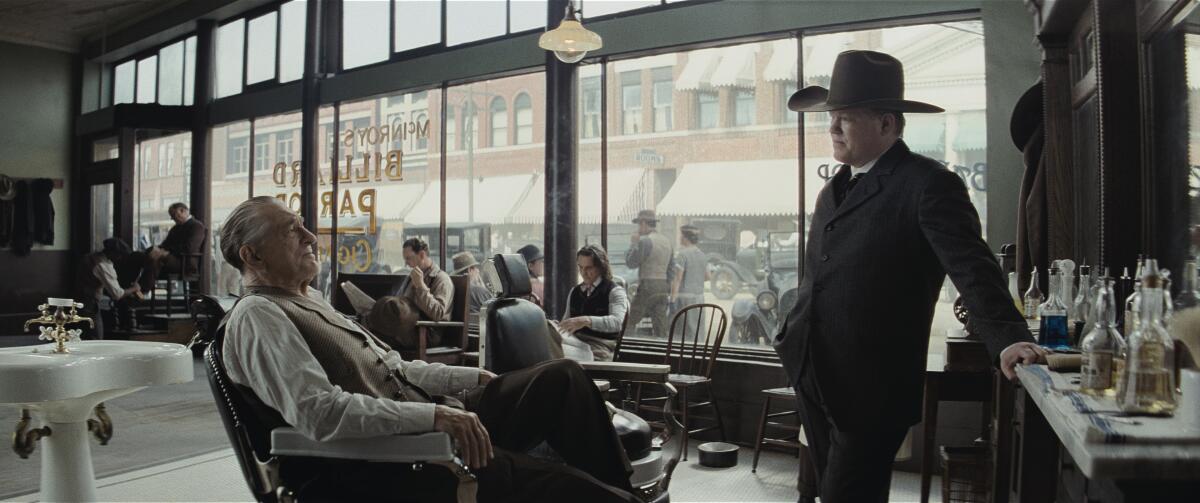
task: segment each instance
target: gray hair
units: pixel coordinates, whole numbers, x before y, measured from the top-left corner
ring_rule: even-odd
[[[233,266],[239,271],[243,271],[244,264],[239,253],[243,245],[257,245],[272,231],[270,221],[263,221],[260,215],[260,210],[265,207],[275,205],[282,207],[282,203],[276,198],[271,196],[256,196],[241,203],[234,209],[226,219],[220,234],[220,245],[222,254],[228,263]]]

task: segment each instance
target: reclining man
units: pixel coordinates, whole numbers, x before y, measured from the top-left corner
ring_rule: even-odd
[[[453,284],[448,274],[440,269],[430,256],[428,244],[420,238],[414,237],[404,241],[402,252],[406,264],[410,269],[408,281],[401,284],[401,289],[375,303],[366,317],[366,325],[393,344],[405,349],[416,348],[418,344],[416,324],[420,318],[433,321],[450,321],[454,290]],[[440,345],[440,334],[433,330],[427,343],[431,346]]]
[[[314,247],[317,238],[304,227],[302,220],[273,197],[259,196],[240,204],[229,216],[221,234],[222,256],[242,272],[247,293],[229,314],[223,348],[230,379],[249,387],[265,404],[278,411],[287,422],[310,438],[321,440],[439,431],[451,434],[464,459],[479,479],[479,501],[635,501],[629,481],[630,469],[599,391],[574,361],[556,360],[498,376],[484,370],[405,360],[369,332],[346,320],[325,301],[310,296],[309,284],[319,269]],[[400,471],[395,466],[370,464],[368,469],[345,474],[345,488],[357,487],[359,479],[371,485],[376,497],[401,498],[412,496],[396,480]],[[521,454],[545,441],[567,464],[549,463]]]

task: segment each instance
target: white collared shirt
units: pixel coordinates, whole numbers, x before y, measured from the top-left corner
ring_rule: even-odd
[[[224,344],[226,367],[230,380],[250,387],[265,404],[278,411],[289,424],[311,439],[324,441],[341,438],[360,438],[402,433],[415,433],[433,431],[435,405],[431,403],[405,402],[349,392],[332,383],[300,333],[281,308],[265,298],[250,295],[240,300],[230,314]],[[386,351],[370,337],[366,337],[367,347],[389,367],[403,373],[412,382],[432,394],[451,394],[478,386],[479,369],[447,366],[442,364],[403,360],[396,351]],[[310,289],[310,296],[332,311],[332,307]]]

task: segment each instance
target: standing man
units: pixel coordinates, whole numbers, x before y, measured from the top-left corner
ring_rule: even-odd
[[[705,303],[704,286],[709,279],[708,266],[708,256],[697,246],[699,239],[699,228],[692,225],[685,225],[680,228],[680,247],[676,257],[674,277],[671,282],[671,290],[672,320],[678,312],[691,305]],[[689,341],[696,340],[701,332],[707,329],[703,310],[697,310],[687,315],[683,326],[685,331],[684,340]]]
[[[651,317],[654,337],[666,338],[668,328],[667,311],[670,286],[667,273],[671,265],[674,252],[671,241],[656,230],[657,222],[654,210],[641,210],[633,223],[638,224],[638,229],[631,237],[631,245],[626,254],[626,263],[629,268],[638,268],[638,287],[629,312],[631,326],[636,327],[637,323],[647,316]]]
[[[539,306],[543,306],[544,286],[542,278],[544,274],[544,257],[539,247],[533,244],[527,244],[516,251],[524,258],[529,272],[531,284],[532,301]]]
[[[496,297],[493,293],[483,282],[476,259],[471,251],[462,251],[452,256],[453,275],[460,275],[465,274],[469,277],[467,297],[468,305],[467,320],[469,324],[478,324],[479,309],[488,301]]]
[[[773,342],[797,395],[801,418],[816,468],[822,503],[887,501],[893,458],[910,426],[920,421],[925,366],[934,306],[947,273],[960,291],[970,312],[969,332],[981,339],[1008,379],[1019,360],[1031,364],[1042,353],[1009,298],[1001,270],[981,236],[980,222],[961,179],[935,160],[912,153],[900,138],[905,124],[903,113],[939,113],[940,107],[903,99],[903,70],[900,61],[883,53],[857,50],[840,53],[835,63],[829,89],[812,85],[793,94],[787,106],[796,112],[829,112],[833,158],[845,164],[819,194],[809,232],[804,274],[796,303]]]

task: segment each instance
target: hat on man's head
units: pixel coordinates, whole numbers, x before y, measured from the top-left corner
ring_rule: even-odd
[[[1014,107],[1010,121],[1010,134],[1013,141],[1018,150],[1024,150],[1037,128],[1043,121],[1043,84],[1040,79],[1026,90],[1018,100]]]
[[[478,263],[473,254],[469,251],[462,251],[452,256],[452,274],[458,275],[466,272],[471,267],[478,266]]]
[[[631,221],[636,224],[644,221],[653,224],[655,224],[659,221],[657,220],[655,210],[649,209],[640,210],[636,218]]]
[[[115,237],[106,238],[102,243],[102,251],[107,255],[114,255],[120,257],[127,255],[131,252],[131,248],[123,239]]]
[[[850,50],[839,54],[835,62],[828,90],[820,86],[809,86],[795,92],[788,101],[788,109],[798,112],[825,112],[857,107],[873,108],[908,113],[941,113],[943,109],[934,105],[904,99],[904,80],[902,63],[890,55],[874,51]]]
[[[544,258],[540,248],[533,244],[528,244],[518,249],[517,252],[522,255],[527,265],[531,265],[534,261],[541,260]]]

